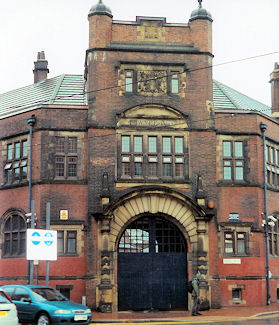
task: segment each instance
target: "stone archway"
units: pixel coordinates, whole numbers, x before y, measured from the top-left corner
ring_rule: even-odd
[[[127,224],[139,216],[148,214],[153,215],[165,215],[171,217],[179,227],[183,234],[187,242],[188,250],[188,269],[190,269],[190,273],[202,268],[205,275],[207,274],[208,256],[206,249],[208,246],[208,221],[205,212],[194,202],[182,194],[168,188],[161,187],[159,188],[144,188],[138,189],[128,194],[112,204],[107,210],[105,215],[100,222],[98,243],[100,265],[98,278],[99,284],[97,291],[97,301],[100,309],[107,312],[116,311],[118,307],[117,296],[117,252],[118,242]],[[209,295],[205,292],[206,299]]]

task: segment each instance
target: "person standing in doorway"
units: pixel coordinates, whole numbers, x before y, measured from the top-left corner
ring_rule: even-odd
[[[200,294],[199,283],[201,278],[201,274],[198,272],[192,281],[193,290],[192,293],[193,304],[192,307],[192,316],[194,316],[203,315],[199,312],[200,306]]]

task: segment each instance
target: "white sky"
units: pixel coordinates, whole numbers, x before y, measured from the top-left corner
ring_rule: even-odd
[[[98,2],[95,0],[0,0],[0,94],[5,92],[28,85],[33,83],[33,70],[38,52],[44,50],[49,64],[49,78],[65,73],[72,74],[83,74],[85,52],[88,47],[88,24],[87,17],[90,7]],[[278,53],[231,64],[221,65],[214,68],[214,78],[219,81],[245,94],[266,104],[270,105],[270,92],[269,75],[273,70],[275,62],[279,62],[279,25],[278,20],[279,0],[203,0],[203,7],[211,12],[213,19],[213,43],[214,65],[230,61],[276,52]],[[114,20],[124,20],[135,21],[136,16],[149,16],[166,17],[168,23],[188,23],[192,11],[198,7],[198,0],[102,0],[111,8]]]

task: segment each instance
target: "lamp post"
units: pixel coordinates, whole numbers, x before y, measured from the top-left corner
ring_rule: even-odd
[[[32,204],[32,157],[33,151],[32,153],[33,132],[33,128],[36,122],[36,120],[35,115],[32,115],[27,121],[28,125],[30,126],[29,135],[30,146],[29,147],[29,184],[28,193],[29,211],[28,215],[30,215],[30,227],[33,228],[34,226],[34,201]],[[28,284],[32,284],[33,280],[33,261],[28,260]]]
[[[268,226],[267,205],[267,194],[266,173],[266,156],[265,152],[266,148],[265,141],[265,132],[267,128],[267,125],[261,122],[260,127],[262,135],[263,149],[263,174],[264,194],[264,212],[263,210],[265,221],[265,236],[266,256],[266,293],[267,305],[270,305],[270,288],[269,269],[269,245],[268,230]]]

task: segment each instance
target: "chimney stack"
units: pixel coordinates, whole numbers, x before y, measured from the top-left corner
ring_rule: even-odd
[[[34,62],[34,68],[33,72],[34,76],[34,83],[36,83],[42,80],[47,78],[47,74],[49,73],[48,65],[48,61],[46,60],[45,59],[45,55],[44,51],[40,51],[42,52],[38,52],[37,56],[37,60],[38,61]]]
[[[279,65],[276,61],[275,66],[273,71],[270,75],[271,90],[272,102],[272,116],[279,118]]]

